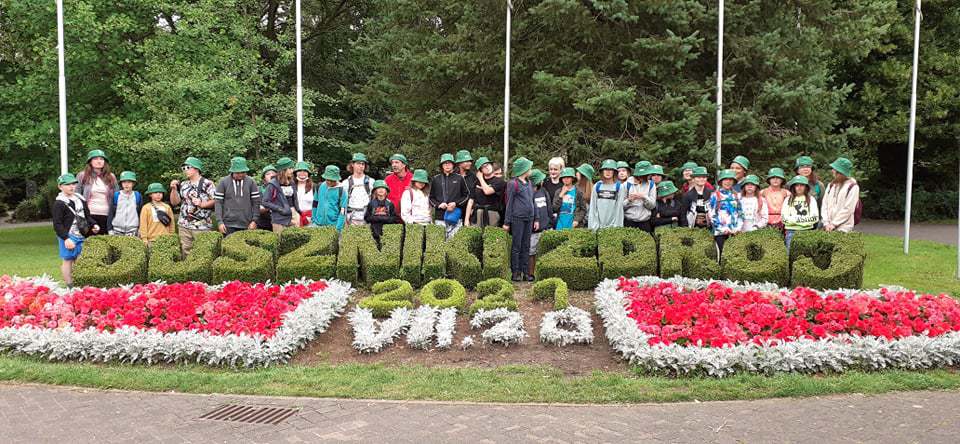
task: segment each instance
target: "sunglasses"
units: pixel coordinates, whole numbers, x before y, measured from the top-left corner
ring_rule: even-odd
[[[188,165],[183,165],[182,167],[182,171],[186,172],[187,171],[194,168]]]

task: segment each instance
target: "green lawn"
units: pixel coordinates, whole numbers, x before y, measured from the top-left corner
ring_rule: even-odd
[[[697,377],[676,378],[597,372],[589,376],[568,377],[553,368],[512,366],[489,369],[426,368],[414,366],[352,365],[289,366],[252,370],[221,369],[190,365],[149,367],[118,364],[50,363],[35,358],[0,355],[0,381],[44,383],[133,390],[360,398],[454,400],[473,401],[594,403],[700,401],[805,396],[847,393],[877,393],[900,390],[960,389],[960,374],[952,369],[921,371],[850,372],[839,375],[742,375],[724,379]],[[913,241],[910,256],[902,256],[900,239],[867,235],[867,258],[864,287],[893,284],[928,292],[945,292],[960,297],[960,281],[955,280],[956,248],[925,241]],[[37,275],[45,273],[58,276],[58,261],[52,229],[46,226],[20,229],[0,230],[0,274]]]

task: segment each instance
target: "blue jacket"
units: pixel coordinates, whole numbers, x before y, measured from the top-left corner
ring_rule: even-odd
[[[522,220],[532,220],[536,217],[535,213],[533,193],[533,186],[529,181],[523,182],[515,178],[508,182],[505,190],[506,200],[506,207],[504,217],[504,223],[509,224],[511,220],[515,219]]]
[[[315,188],[311,220],[312,224],[318,226],[335,226],[337,230],[342,230],[345,222],[345,213],[348,203],[348,196],[344,188],[339,186],[332,188],[328,187],[327,183],[325,181],[319,186]]]

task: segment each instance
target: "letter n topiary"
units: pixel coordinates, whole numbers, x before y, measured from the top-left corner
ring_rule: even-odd
[[[863,239],[861,233],[851,233],[816,231],[802,231],[796,233],[792,240],[790,250],[791,268],[791,285],[822,289],[837,289],[841,288],[856,289],[862,287],[864,265],[866,256]]]
[[[220,282],[236,280],[247,282],[264,282],[275,278],[275,257],[278,247],[278,236],[274,233],[262,230],[247,230],[234,233],[223,239],[221,256],[213,262],[213,282]]]
[[[589,290],[594,288],[599,281],[600,270],[597,260],[597,239],[594,231],[587,229],[571,229],[569,230],[548,230],[541,235],[540,246],[536,270],[536,279],[540,280],[552,277],[558,277],[564,280],[573,290]]]
[[[789,268],[788,259],[783,237],[780,231],[772,229],[763,229],[755,231],[739,234],[728,239],[725,243],[721,261],[722,277],[729,280],[749,282],[766,282],[775,283],[781,286],[786,286],[789,281]]]
[[[500,278],[505,279],[509,279],[510,275],[511,247],[511,235],[501,228],[495,227],[485,227],[483,231],[482,274],[482,279]]]
[[[182,257],[179,235],[171,234],[161,236],[150,245],[149,276],[150,281],[164,281],[169,283],[194,281],[196,282],[215,283],[212,276],[213,262],[220,256],[221,244],[223,237],[219,232],[212,231],[208,232],[202,232],[195,235],[190,253],[186,258]]]
[[[482,254],[483,242],[482,229],[478,227],[462,227],[446,245],[446,268],[450,277],[460,282],[465,288],[473,288],[481,280],[482,270],[480,258]]]
[[[714,279],[720,277],[720,267],[717,261],[717,251],[714,238],[708,230],[695,228],[674,228],[660,230],[656,232],[659,238],[660,277],[669,278],[676,276],[704,279]]]
[[[498,308],[505,308],[516,312],[518,304],[514,297],[514,286],[510,281],[500,278],[492,278],[479,282],[476,287],[477,298],[470,307],[469,312],[471,315],[481,309],[491,310]]]
[[[383,232],[381,238],[381,248],[378,249],[369,226],[348,226],[344,228],[337,263],[337,277],[358,286],[363,285],[370,289],[374,283],[397,278],[400,272],[401,250],[403,239],[403,225],[397,224],[383,225]]]
[[[649,233],[640,229],[624,227],[625,228],[609,228],[599,230],[597,234],[598,254],[601,271],[601,278],[615,278],[620,277],[657,276],[657,252],[656,241]]]
[[[73,272],[74,284],[78,286],[113,287],[130,283],[142,283],[147,281],[147,250],[143,241],[136,237],[124,236],[96,236],[86,240],[83,245],[82,252],[75,264]]]
[[[281,232],[279,242],[279,256],[276,272],[278,282],[284,282],[293,281],[300,278],[307,278],[317,280],[335,277],[338,246],[338,231],[333,227],[318,227],[288,228]]]

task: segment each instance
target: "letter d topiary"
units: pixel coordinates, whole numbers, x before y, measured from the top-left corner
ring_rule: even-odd
[[[802,231],[795,234],[791,243],[790,256],[792,269],[791,276],[791,285],[822,289],[837,289],[842,288],[857,289],[862,286],[864,265],[866,256],[862,235],[858,233],[851,233],[816,231]]]
[[[720,276],[720,267],[717,261],[717,251],[714,238],[708,230],[695,228],[672,228],[660,230],[656,232],[659,237],[660,265],[660,276],[667,279],[676,276],[703,279],[714,279]]]
[[[85,240],[80,257],[77,259],[73,272],[74,284],[78,286],[113,287],[130,283],[142,283],[147,281],[147,250],[143,241],[136,237],[124,236],[96,236]]]
[[[750,282],[766,282],[775,283],[781,286],[786,286],[789,281],[789,267],[787,254],[783,237],[780,231],[772,229],[763,229],[732,236],[726,241],[722,255],[721,265],[723,278],[728,280]]]
[[[213,281],[218,282],[237,280],[247,282],[263,282],[274,279],[275,265],[275,255],[278,249],[278,236],[274,233],[261,230],[248,230],[236,232],[225,238],[222,243],[222,256],[213,262]]]
[[[601,278],[607,278],[614,279],[620,277],[657,276],[657,248],[655,239],[647,232],[637,228],[622,227],[602,229],[597,232],[598,253],[601,270]]]

